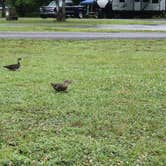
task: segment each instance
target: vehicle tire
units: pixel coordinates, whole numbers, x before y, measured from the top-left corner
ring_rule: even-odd
[[[82,19],[83,17],[83,12],[81,10],[78,14],[78,18]]]
[[[43,19],[46,19],[48,17],[46,16],[41,15],[40,17]]]

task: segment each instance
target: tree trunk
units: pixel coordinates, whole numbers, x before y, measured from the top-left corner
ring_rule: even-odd
[[[64,22],[65,20],[65,0],[56,0],[56,7],[57,15],[56,16],[57,22]]]
[[[2,6],[2,17],[5,17],[5,0],[1,0]]]

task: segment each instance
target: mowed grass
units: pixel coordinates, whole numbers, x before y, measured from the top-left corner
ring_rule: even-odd
[[[86,41],[59,41],[47,40],[43,41],[21,40],[0,40],[0,116],[0,165],[11,165],[12,163],[17,166],[26,165],[64,165],[68,166],[79,165],[93,165],[100,166],[121,165],[140,166],[144,165],[151,166],[166,165],[165,155],[166,149],[165,143],[166,125],[165,121],[166,101],[166,40],[120,40]],[[61,82],[66,79],[73,80],[73,84],[69,87],[68,93],[55,93],[49,82]],[[22,66],[19,71],[13,72],[8,71],[1,66],[14,63],[19,56],[23,58]]]
[[[56,19],[50,18],[46,19],[38,18],[20,18],[16,21],[6,21],[3,17],[3,20],[1,17],[0,22],[0,31],[28,31],[26,32],[33,31],[56,31],[83,32],[110,32],[129,31],[143,31],[141,30],[116,30],[114,29],[100,28],[96,26],[104,24],[104,25],[119,24],[130,25],[132,24],[137,25],[141,24],[148,25],[165,24],[166,24],[166,21],[158,19],[159,23],[155,20],[151,19],[70,19],[72,18],[66,19],[66,22],[60,23],[56,22]],[[143,30],[146,31],[151,31],[149,30]]]
[[[7,22],[5,18],[2,18],[0,19],[0,23],[9,23],[7,24],[14,23],[25,23],[34,24],[51,23],[53,22],[58,24],[59,25],[81,25],[79,24],[85,25],[89,24],[93,25],[104,24],[152,24],[152,25],[159,21],[159,23],[164,24],[166,24],[166,20],[164,18],[162,19],[128,19],[101,19],[85,18],[81,19],[75,18],[66,18],[66,21],[61,23],[56,21],[56,18],[49,18],[43,19],[39,17],[29,17],[31,18],[25,17],[19,17],[18,20],[8,21]]]

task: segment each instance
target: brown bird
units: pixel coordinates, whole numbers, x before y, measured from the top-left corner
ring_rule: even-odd
[[[17,59],[18,63],[16,64],[15,64],[4,66],[2,67],[9,69],[7,70],[15,71],[20,68],[21,64],[20,65],[21,58],[19,58]]]
[[[66,91],[68,87],[68,85],[72,83],[73,82],[69,80],[65,80],[64,83],[54,83],[56,84],[52,83],[51,84],[54,89],[55,90],[59,92],[62,91]]]

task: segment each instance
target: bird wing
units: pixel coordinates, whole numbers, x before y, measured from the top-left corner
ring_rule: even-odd
[[[67,88],[67,86],[62,85],[64,84],[57,83],[55,84],[51,84],[56,91],[65,91]]]
[[[19,68],[21,66],[18,64],[14,64],[10,65],[2,66],[8,69],[15,70]]]
[[[8,65],[2,67],[8,68],[12,68],[16,67],[16,64],[11,64],[13,65]]]

